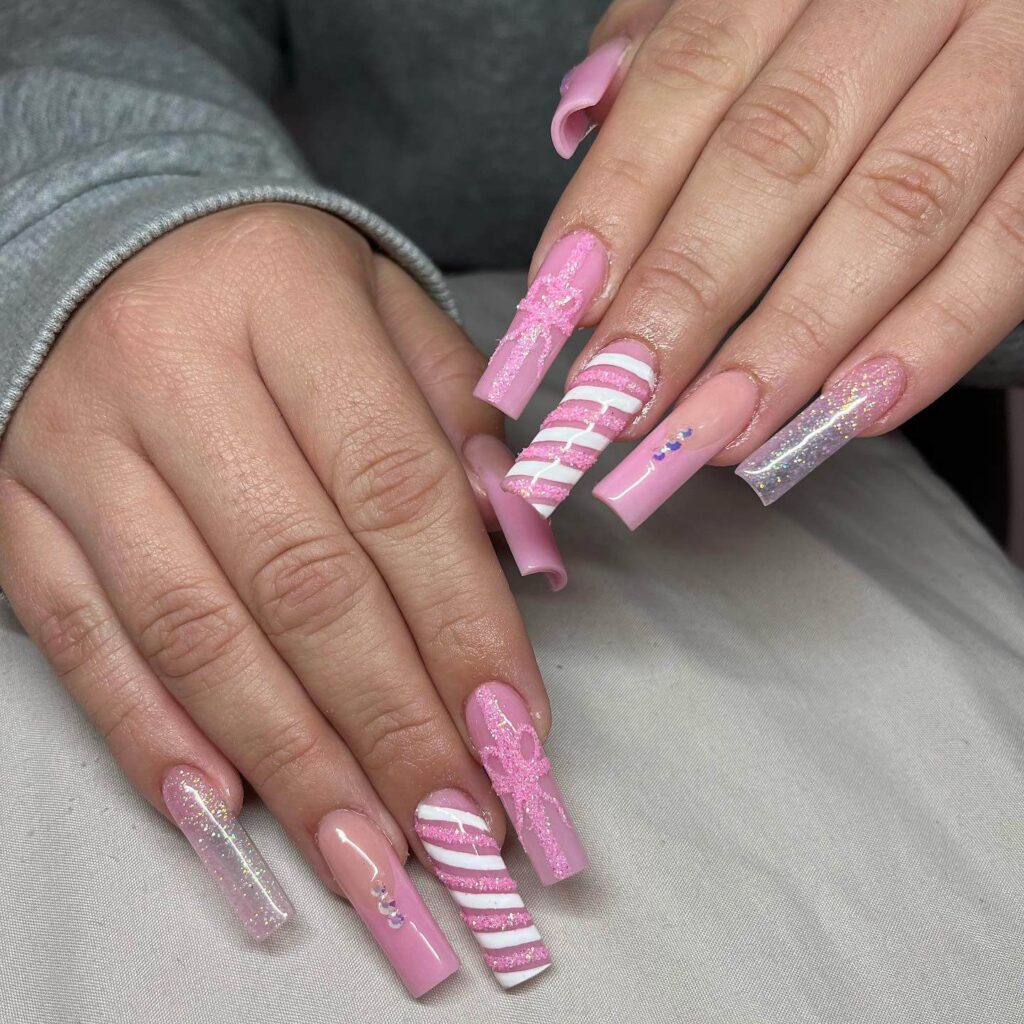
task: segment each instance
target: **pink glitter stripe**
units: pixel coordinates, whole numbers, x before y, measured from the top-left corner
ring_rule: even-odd
[[[531,477],[518,476],[505,479],[502,486],[507,490],[529,501],[535,499],[554,504],[558,504],[565,500],[572,489],[567,485],[543,481],[533,482]]]
[[[453,872],[441,868],[435,865],[434,869],[436,877],[449,889],[462,892],[479,893],[513,893],[518,891],[515,880],[506,873],[501,875],[495,874],[490,874],[471,876]]]
[[[651,390],[647,383],[633,374],[623,369],[609,366],[596,366],[584,369],[572,382],[572,386],[592,384],[605,386],[637,398],[645,403],[650,398]]]
[[[592,449],[571,445],[561,442],[535,442],[523,450],[517,458],[517,463],[529,460],[556,462],[579,470],[586,471],[594,465],[598,458],[600,453]],[[515,466],[509,472],[515,474]]]
[[[608,429],[612,437],[618,436],[630,421],[631,417],[620,410],[608,409],[602,412],[602,406],[592,402],[580,400],[572,400],[561,404],[542,421],[541,428],[572,423],[578,423],[603,427]]]
[[[550,950],[542,943],[534,943],[527,947],[521,947],[510,953],[485,953],[485,959],[489,967],[496,972],[506,972],[551,963]]]
[[[509,911],[502,913],[487,912],[475,914],[462,909],[461,916],[468,927],[475,932],[497,932],[531,926],[534,922],[531,914],[525,910]]]
[[[478,848],[476,849],[498,850],[498,846],[493,837],[476,829],[471,833],[458,826],[450,825],[440,825],[417,818],[415,822],[415,831],[420,838],[450,848],[457,849]]]

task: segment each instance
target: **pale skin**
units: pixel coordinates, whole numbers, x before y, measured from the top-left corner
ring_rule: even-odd
[[[456,452],[470,435],[500,432],[498,414],[470,396],[484,364],[469,342],[404,273],[328,213],[269,204],[215,214],[165,235],[115,271],[77,311],[18,408],[0,449],[0,582],[22,621],[142,795],[163,812],[159,780],[173,764],[204,770],[238,809],[244,775],[330,887],[336,888],[312,841],[321,817],[340,806],[364,811],[381,825],[401,855],[418,847],[412,827],[414,804],[430,790],[454,786],[470,792],[503,836],[501,809],[467,744],[461,704],[478,683],[504,679],[526,698],[545,736],[549,709],[529,642],[482,525],[480,505]],[[658,351],[659,387],[646,414],[626,435],[637,437],[693,383],[730,367],[746,370],[761,387],[753,423],[716,461],[734,464],[752,451],[830,380],[872,355],[898,356],[909,371],[906,394],[871,432],[890,430],[936,398],[1024,318],[1024,10],[1022,0],[618,0],[595,31],[593,46],[622,35],[632,40],[593,147],[554,211],[533,266],[560,235],[582,226],[598,234],[613,255],[607,287],[584,319],[598,328],[581,361],[618,336],[644,339]],[[717,353],[724,334],[761,300]]]
[[[593,33],[591,49],[620,36],[631,40],[616,80],[596,114],[601,130],[554,211],[537,248],[534,271],[553,242],[568,231],[586,227],[602,239],[611,255],[608,283],[582,321],[598,327],[569,377],[603,346],[624,335],[646,341],[656,352],[660,373],[655,399],[622,437],[641,437],[684,392],[725,369],[743,369],[759,384],[760,402],[748,429],[712,461],[734,465],[756,449],[828,383],[873,356],[896,356],[908,372],[903,398],[865,434],[890,431],[936,399],[1024,319],[1024,4],[1011,0],[616,0]]]

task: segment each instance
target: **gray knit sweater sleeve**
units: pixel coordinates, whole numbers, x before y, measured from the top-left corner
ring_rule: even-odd
[[[452,304],[437,268],[407,239],[374,214],[336,192],[318,187],[266,104],[283,69],[274,0],[6,0],[0,7],[0,433],[60,330],[79,302],[124,260],[167,230],[219,209],[260,201],[289,201],[322,208],[350,221],[410,271],[446,310]]]

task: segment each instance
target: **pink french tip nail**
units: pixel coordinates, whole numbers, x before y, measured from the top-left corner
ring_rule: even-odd
[[[566,498],[585,472],[595,464],[601,453],[635,418],[651,398],[655,386],[654,357],[646,345],[634,340],[621,340],[608,345],[597,354],[576,377],[559,405],[542,422],[541,429],[529,446],[522,451],[502,483],[503,490],[526,500],[543,518],[548,518]]]
[[[894,357],[870,359],[856,367],[829,387],[801,413],[738,466],[736,473],[747,482],[766,506],[773,503],[857,435],[880,419],[901,397],[906,387],[907,375],[903,364]]]
[[[519,304],[517,313],[504,337],[499,343],[474,391],[474,395],[494,406],[513,419],[519,417],[587,308],[604,285],[609,260],[602,244],[590,231],[576,231],[562,238],[553,245],[526,295]]]
[[[630,529],[636,529],[705,464],[740,434],[752,419],[759,400],[759,390],[753,379],[742,371],[730,370],[712,377],[686,398],[614,469],[594,489],[594,495],[611,508]]]
[[[272,934],[294,914],[293,907],[245,830],[227,806],[220,792],[213,787],[202,773],[188,766],[178,766],[169,770],[162,781],[162,795],[167,810],[208,871],[218,883],[228,902],[254,939],[263,940]]]
[[[614,79],[630,43],[629,38],[617,38],[599,47],[563,78],[560,89],[561,97],[551,122],[551,138],[556,152],[565,159],[571,158],[582,141],[596,125],[588,112],[601,101]]]
[[[458,970],[460,962],[412,883],[387,838],[366,816],[350,810],[337,810],[326,815],[319,825],[317,836],[318,846],[334,878],[413,997],[423,995]]]
[[[465,711],[468,732],[497,793],[541,882],[548,885],[574,875],[587,867],[588,859],[567,809],[561,792],[551,773],[551,767],[531,720],[528,708],[518,693],[506,683],[490,682],[479,686],[470,696]]]
[[[514,461],[511,451],[497,439],[488,435],[479,435],[468,440],[463,449],[464,456],[475,472],[491,504],[520,573],[525,576],[544,572],[552,591],[562,590],[567,582],[567,572],[549,523],[522,500],[502,489],[502,480]]]
[[[464,921],[483,951],[486,962],[503,988],[512,988],[543,972],[551,965],[551,956],[519,894],[516,882],[508,872],[497,843],[477,804],[462,791],[448,789],[432,792],[416,808],[415,829],[429,858],[434,873],[449,891]]]

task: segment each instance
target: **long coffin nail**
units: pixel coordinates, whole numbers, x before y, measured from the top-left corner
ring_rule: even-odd
[[[629,38],[617,38],[602,45],[565,75],[560,86],[561,99],[555,111],[551,125],[551,138],[556,152],[565,159],[571,158],[582,141],[596,125],[588,112],[601,101],[614,79],[630,42]]]
[[[587,470],[593,466],[600,454],[625,428],[649,401],[655,385],[654,358],[648,347],[637,341],[624,340],[610,344],[589,362],[555,409],[542,423],[540,431],[528,447],[523,450],[505,478],[502,488],[530,503],[542,517],[549,517]]]
[[[337,810],[326,815],[319,825],[317,836],[318,846],[336,881],[413,997],[421,996],[458,970],[460,962],[416,890],[386,837],[366,816],[350,810]]]
[[[504,337],[500,342],[474,391],[475,396],[488,402],[513,419],[520,415],[586,309],[603,285],[608,263],[606,251],[597,237],[586,231],[576,231],[554,243],[524,299],[519,304],[517,313]]]
[[[881,418],[900,398],[906,388],[907,376],[902,363],[894,357],[870,359],[856,367],[826,390],[801,413],[738,466],[736,473],[747,482],[766,506],[774,502],[861,432]]]
[[[295,913],[291,904],[252,841],[221,795],[199,771],[185,765],[169,769],[162,782],[162,795],[167,810],[208,871],[216,880],[234,911],[252,936],[258,940],[266,939]]]
[[[543,884],[548,885],[573,875],[587,867],[588,860],[558,787],[551,774],[551,767],[531,720],[527,706],[517,692],[506,683],[492,682],[481,685],[471,694],[465,709],[467,728],[485,769],[517,832],[521,843]]]
[[[431,793],[416,807],[415,830],[422,842],[436,876],[448,889],[459,908],[461,916],[482,949],[487,963],[502,988],[511,988],[544,971],[551,963],[550,954],[519,894],[515,880],[509,875],[497,843],[475,802],[460,790],[446,789]]]
[[[465,443],[462,453],[476,474],[492,507],[520,573],[524,576],[544,572],[552,591],[560,590],[567,584],[567,572],[549,523],[539,516],[525,503],[502,489],[502,480],[514,461],[511,451],[497,439],[489,435],[477,435]]]
[[[743,431],[750,421],[758,404],[759,390],[753,379],[742,371],[730,370],[712,377],[685,399],[614,469],[594,489],[594,495],[612,509],[631,530],[638,527],[704,465]]]

